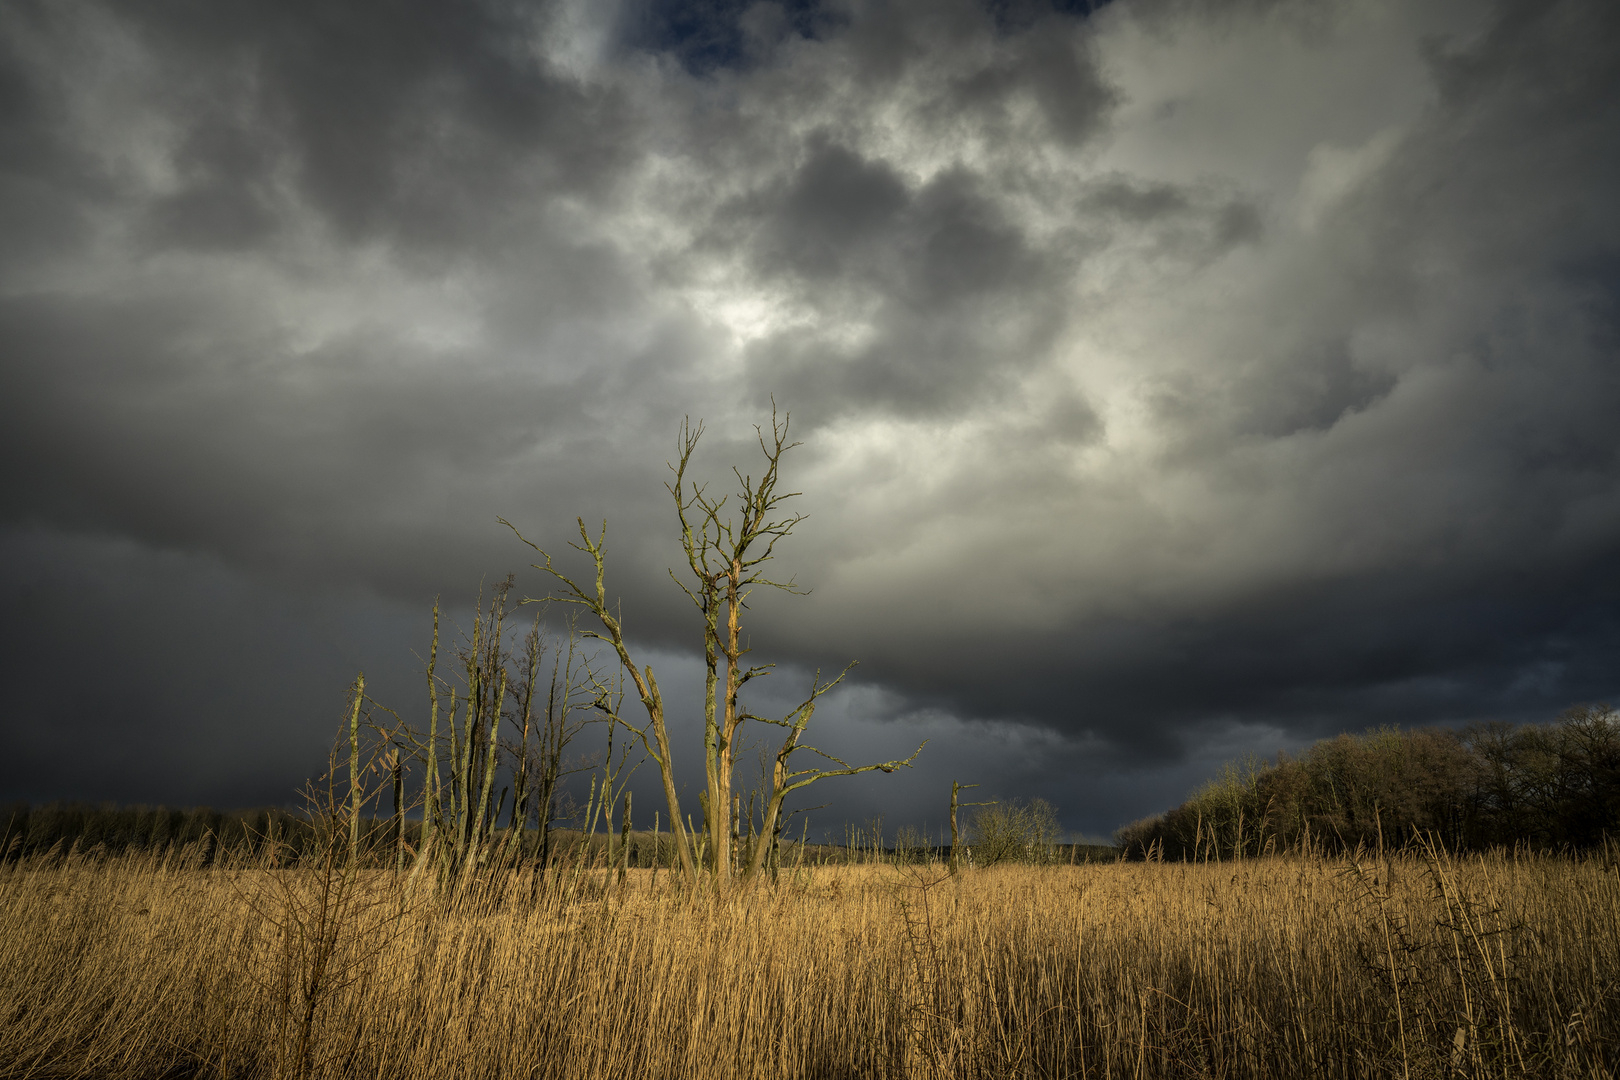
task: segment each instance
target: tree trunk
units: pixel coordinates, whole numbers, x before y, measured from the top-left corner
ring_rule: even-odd
[[[405,829],[404,806],[403,759],[397,747],[391,754],[392,789],[394,816],[395,872],[400,872],[403,868],[405,857]]]
[[[362,807],[362,799],[359,760],[359,719],[364,697],[364,678],[362,673],[357,676],[354,686],[354,697],[350,720],[350,747],[349,780],[350,791],[348,856],[351,866],[358,860],[360,832],[360,815]]]

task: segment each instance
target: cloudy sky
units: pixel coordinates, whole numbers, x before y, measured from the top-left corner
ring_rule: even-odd
[[[699,627],[665,570],[681,560],[665,476],[683,415],[707,420],[699,470],[724,483],[776,399],[800,441],[783,470],[807,518],[779,560],[811,595],[762,597],[751,613],[755,657],[780,663],[754,703],[779,708],[820,668],[862,664],[817,716],[826,748],[884,758],[931,739],[913,772],[825,784],[818,818],[940,824],[951,779],[1055,802],[1069,828],[1094,836],[1175,802],[1225,760],[1365,727],[1549,718],[1571,703],[1620,697],[1620,12],[1606,1],[1282,0],[792,0],[332,3],[328,0],[0,0],[0,731],[0,798],[204,802],[223,807],[281,802],[321,761],[355,670],[407,715],[424,703],[419,664],[435,595],[463,612],[480,583],[516,569],[526,595],[547,591],[499,514],[546,546],[563,547],[577,517],[609,522],[610,578],[635,648],[662,673],[684,739],[697,713]]]

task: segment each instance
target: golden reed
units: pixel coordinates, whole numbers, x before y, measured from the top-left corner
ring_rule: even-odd
[[[1620,1057],[1620,880],[1613,852],[1585,859],[1502,854],[1462,859],[1423,850],[1339,860],[1287,856],[1231,863],[1001,867],[948,877],[940,867],[810,867],[724,896],[683,894],[675,875],[633,871],[623,886],[598,871],[480,873],[454,888],[389,872],[198,865],[195,853],[15,861],[0,871],[0,1076],[17,1077],[713,1078],[876,1077],[1614,1077]]]

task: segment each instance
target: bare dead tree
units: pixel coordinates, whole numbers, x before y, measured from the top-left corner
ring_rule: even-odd
[[[742,689],[749,681],[768,672],[770,665],[742,667],[743,658],[750,650],[742,644],[741,617],[750,592],[758,585],[796,593],[795,582],[773,580],[764,572],[764,564],[772,559],[776,543],[789,535],[804,516],[784,513],[781,505],[800,493],[778,489],[780,459],[797,444],[788,442],[788,418],[778,421],[773,409],[771,441],[755,428],[766,465],[758,481],[736,469],[738,517],[724,513],[729,496],[711,499],[703,485],[689,485],[687,474],[704,426],[682,423],[674,482],[668,485],[682,529],[682,543],[694,584],[690,585],[670,573],[703,617],[706,673],[704,747],[706,789],[701,798],[712,870],[721,881],[731,872],[733,837],[728,818],[732,805],[731,787],[738,744],[738,730],[745,719],[737,704]],[[720,691],[722,660],[724,664],[724,691]]]
[[[622,676],[611,680],[593,674],[593,689],[596,696],[591,706],[608,726],[607,744],[602,763],[602,777],[593,812],[587,812],[586,831],[587,844],[593,842],[597,818],[601,818],[606,826],[606,865],[611,869],[615,860],[615,840],[613,828],[613,807],[624,801],[625,841],[628,842],[629,784],[640,765],[646,760],[645,756],[633,764],[628,763],[636,742],[620,744],[616,756],[614,734],[623,723],[620,717],[624,693]],[[640,730],[631,728],[638,735]]]
[[[757,845],[747,871],[750,876],[759,872],[773,853],[780,831],[778,824],[786,798],[794,792],[823,779],[875,771],[890,773],[897,768],[910,766],[926,744],[926,739],[908,758],[855,766],[800,741],[813,715],[817,700],[840,683],[855,664],[851,664],[833,680],[822,684],[819,671],[813,681],[810,696],[783,720],[774,720],[750,715],[745,718],[786,727],[789,731],[775,757],[770,795],[766,803],[761,830],[762,837],[770,837],[770,842]],[[833,764],[834,768],[811,768],[795,770],[790,767],[791,756],[804,749]]]
[[[509,719],[518,730],[517,743],[506,748],[513,761],[513,811],[504,853],[507,858],[520,854],[524,834],[530,814],[531,768],[535,762],[528,750],[532,728],[536,727],[535,707],[537,686],[545,652],[540,613],[536,614],[525,640],[521,676],[514,687],[515,709]]]
[[[487,612],[475,613],[472,642],[462,657],[466,670],[466,713],[463,727],[462,824],[458,853],[468,863],[475,861],[492,831],[500,809],[491,805],[496,772],[499,734],[508,682],[507,659],[505,652],[505,621],[513,578],[509,576],[495,588]]]
[[[576,770],[565,767],[566,750],[588,721],[580,718],[589,710],[588,692],[590,680],[588,659],[578,647],[580,636],[570,620],[566,644],[553,652],[553,663],[542,720],[536,725],[534,741],[524,753],[531,759],[534,776],[533,803],[538,832],[537,857],[542,868],[549,866],[551,855],[551,837],[557,797],[563,777]]]
[[[620,622],[609,605],[605,585],[605,522],[597,538],[592,538],[582,519],[576,519],[581,542],[570,546],[590,556],[594,564],[594,583],[590,589],[583,588],[554,565],[552,556],[529,540],[507,520],[500,517],[500,522],[510,528],[518,538],[541,556],[544,561],[533,566],[552,575],[567,591],[553,599],[583,607],[602,627],[601,631],[583,630],[581,636],[605,641],[612,647],[623,670],[629,675],[648,718],[647,724],[637,728],[615,713],[610,719],[623,723],[636,733],[648,755],[659,767],[667,803],[670,809],[672,841],[684,874],[690,880],[695,880],[695,867],[689,838],[680,825],[679,802],[661,692],[651,667],[638,668],[629,653]]]
[[[978,787],[978,784],[963,784],[953,779],[949,809],[949,821],[951,837],[951,844],[949,860],[949,873],[953,875],[957,873],[960,867],[959,850],[958,811],[959,805],[972,806],[984,806],[995,805],[994,801],[959,804],[958,798],[960,791]]]
[[[360,812],[363,796],[363,791],[360,776],[360,721],[362,709],[366,698],[364,677],[362,673],[357,676],[351,692],[352,704],[349,722],[350,755],[348,768],[350,805],[348,819],[348,857],[351,863],[357,863],[360,844]]]
[[[496,588],[488,603],[480,591],[471,632],[454,645],[454,655],[464,669],[464,690],[439,674],[440,605],[435,601],[432,643],[425,663],[430,695],[427,731],[418,731],[391,709],[367,698],[369,704],[393,716],[396,724],[386,729],[371,723],[379,737],[396,745],[400,752],[424,767],[420,801],[424,817],[416,859],[447,874],[488,858],[504,864],[527,857],[526,833],[531,820],[539,819],[538,856],[546,862],[553,804],[561,781],[572,770],[564,767],[566,748],[583,727],[596,680],[571,624],[563,643],[550,640],[538,615],[522,643],[521,656],[508,649],[509,577]],[[510,768],[510,784],[495,797],[495,783],[503,768]],[[513,796],[505,836],[496,840],[509,795]],[[549,685],[542,679],[549,654],[551,667]],[[512,735],[502,739],[503,724]]]
[[[784,504],[799,493],[779,488],[781,458],[798,444],[788,441],[789,417],[777,413],[773,403],[770,437],[756,425],[756,439],[765,460],[759,479],[733,468],[738,485],[735,495],[712,498],[688,476],[704,427],[687,421],[681,425],[673,481],[666,485],[674,501],[691,579],[669,572],[703,618],[706,673],[704,712],[704,770],[702,851],[720,889],[734,870],[733,781],[741,726],[750,719],[786,727],[789,735],[777,755],[772,794],[766,805],[770,837],[786,796],[822,778],[909,766],[915,757],[856,767],[801,743],[817,699],[844,678],[823,685],[818,675],[807,701],[781,721],[749,715],[740,703],[740,694],[749,681],[769,673],[772,665],[749,666],[742,622],[750,594],[759,586],[800,594],[793,580],[780,581],[767,575],[765,564],[774,558],[777,543],[789,537],[804,515],[786,512]],[[585,608],[603,628],[585,634],[609,643],[636,690],[648,719],[637,726],[614,711],[609,718],[633,731],[660,770],[672,824],[672,838],[684,875],[695,880],[694,838],[683,829],[663,701],[651,667],[641,668],[631,658],[615,608],[610,606],[605,585],[605,525],[594,539],[579,519],[580,542],[570,545],[593,559],[595,580],[583,586],[555,565],[552,557],[503,518],[501,522],[544,559],[533,566],[550,574],[562,588],[553,598]],[[792,770],[787,760],[801,748],[823,755],[835,768]],[[752,874],[763,864],[769,845],[761,844],[744,872]]]

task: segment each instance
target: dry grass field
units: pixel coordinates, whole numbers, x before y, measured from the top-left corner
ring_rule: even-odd
[[[948,879],[939,869],[862,866],[807,870],[721,898],[680,895],[669,876],[640,871],[606,889],[600,871],[557,876],[542,890],[530,871],[487,876],[454,892],[376,872],[197,867],[178,855],[14,863],[0,871],[0,1072],[7,1077],[526,1077],[1608,1077],[1620,1072],[1620,883],[1612,854],[1584,860],[1543,857],[1306,859],[1283,857],[1226,864],[1110,864],[982,869]]]

